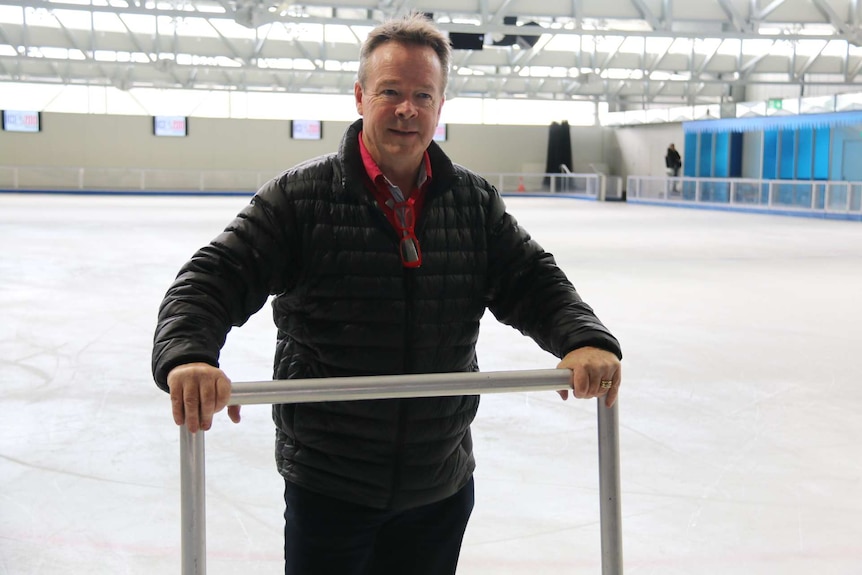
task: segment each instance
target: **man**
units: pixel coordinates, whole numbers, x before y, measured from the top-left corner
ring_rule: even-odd
[[[671,175],[678,178],[680,169],[682,165],[681,157],[679,153],[676,149],[674,143],[670,143],[665,157],[666,163],[666,167]]]
[[[679,153],[676,149],[674,143],[670,143],[666,153],[665,161],[668,175],[677,178],[679,175],[680,169],[682,165],[681,157]],[[678,192],[678,185],[676,181],[673,181],[672,192]]]
[[[278,329],[274,373],[276,379],[468,371],[478,370],[475,346],[484,309],[490,308],[499,320],[515,326],[562,359],[558,367],[572,369],[575,397],[603,397],[612,405],[620,386],[620,347],[547,254],[515,223],[490,183],[451,162],[432,139],[444,101],[450,51],[447,38],[420,14],[382,24],[370,33],[362,48],[354,101],[362,118],[347,129],[338,152],[297,165],[264,186],[225,231],[184,265],[160,307],[153,354],[153,372],[159,386],[170,391],[174,420],[194,432],[211,428],[213,414],[226,406],[230,392],[230,380],[218,367],[218,353],[231,326],[243,324],[273,294],[273,317]],[[455,572],[465,527],[473,506],[473,458],[470,426],[479,405],[477,396],[273,405],[277,436],[276,463],[285,480],[285,574],[292,575],[441,575]],[[239,407],[228,407],[230,419],[239,422]]]

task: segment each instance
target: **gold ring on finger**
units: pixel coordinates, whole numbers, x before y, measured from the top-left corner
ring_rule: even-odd
[[[613,384],[613,380],[601,380],[600,383],[600,387],[603,389],[608,389],[612,388]]]

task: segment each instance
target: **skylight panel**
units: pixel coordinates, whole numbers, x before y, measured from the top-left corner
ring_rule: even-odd
[[[93,27],[96,31],[103,32],[115,32],[126,33],[127,31],[119,15],[113,13],[103,12],[94,12],[92,22]]]
[[[357,44],[357,35],[354,35],[349,26],[333,24],[324,26],[324,37],[326,42],[329,43]]]
[[[84,11],[72,10],[55,9],[50,12],[56,20],[65,28],[81,30],[91,30],[91,22],[90,13]]]
[[[12,6],[6,6],[0,5],[0,23],[5,23],[9,24],[22,25],[24,21],[24,12],[20,7]]]

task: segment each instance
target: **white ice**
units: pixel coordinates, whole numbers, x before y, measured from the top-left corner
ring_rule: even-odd
[[[558,260],[582,294],[622,342],[625,355],[620,407],[624,557],[628,575],[857,575],[862,573],[862,361],[862,223],[552,199],[508,198],[511,211]],[[151,381],[149,359],[157,305],[182,262],[216,235],[249,198],[91,197],[4,195],[0,205],[0,574],[109,575],[180,572],[178,433],[166,397]],[[595,402],[561,399],[549,393],[485,395],[474,429],[477,455],[477,503],[464,545],[459,575],[601,573]],[[222,413],[207,436],[208,574],[276,575],[281,571],[282,484],[273,463],[273,430],[267,406],[247,406],[237,427]],[[222,365],[235,381],[269,379],[274,337],[268,306],[229,338]],[[528,339],[487,317],[479,350],[483,370],[544,369],[557,363]]]

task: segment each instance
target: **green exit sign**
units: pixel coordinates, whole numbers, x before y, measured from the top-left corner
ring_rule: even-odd
[[[780,110],[783,109],[783,99],[769,99],[767,102],[768,109]]]

